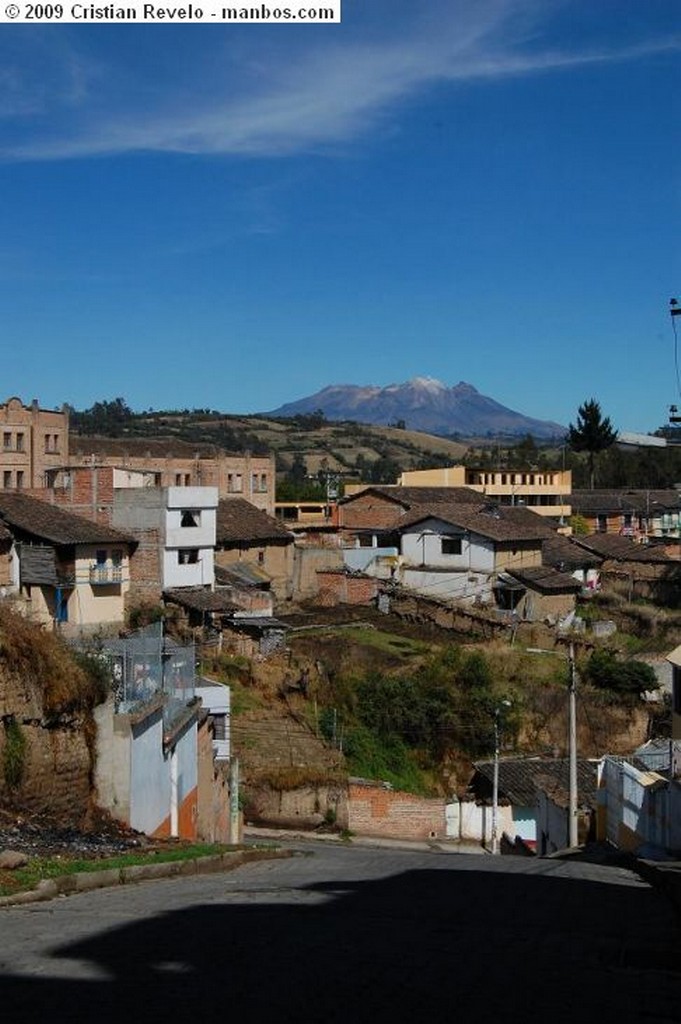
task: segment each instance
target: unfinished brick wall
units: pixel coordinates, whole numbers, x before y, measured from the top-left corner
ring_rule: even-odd
[[[428,799],[386,788],[383,784],[366,782],[351,782],[349,786],[349,830],[359,835],[419,840],[434,838],[444,838],[446,834],[445,802],[443,798]]]
[[[323,570],[317,573],[318,581],[318,587],[317,604],[326,607],[333,607],[339,604],[346,604],[366,606],[375,603],[378,592],[378,580],[372,577],[356,576],[350,576],[343,572]]]
[[[396,501],[375,493],[362,494],[345,504],[339,506],[341,528],[345,531],[373,529],[389,529],[404,512],[404,508]]]

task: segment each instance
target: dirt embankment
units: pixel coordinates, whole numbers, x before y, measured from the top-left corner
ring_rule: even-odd
[[[97,696],[83,669],[74,660],[59,639],[1,606],[0,611],[0,807],[36,814],[47,814],[65,824],[82,824],[91,809],[91,784],[95,737],[92,710]]]

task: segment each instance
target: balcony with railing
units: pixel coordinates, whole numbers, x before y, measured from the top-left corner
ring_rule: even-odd
[[[89,575],[90,584],[94,586],[105,585],[115,585],[123,583],[123,569],[121,565],[113,565],[102,563],[97,563],[90,566]]]

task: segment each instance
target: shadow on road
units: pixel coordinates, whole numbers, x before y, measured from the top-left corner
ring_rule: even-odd
[[[312,886],[306,891],[325,894],[322,903],[305,897],[291,905],[253,903],[202,905],[149,918],[52,951],[54,957],[90,962],[106,972],[109,979],[84,981],[5,976],[0,982],[0,1015],[7,1024],[84,1021],[124,1023],[170,1020],[205,1022],[410,1021],[569,1021],[657,1021],[678,1019],[680,976],[674,972],[678,951],[670,947],[669,936],[679,937],[670,914],[657,895],[645,886],[626,886],[509,871],[415,870],[378,881],[343,883],[341,887]]]

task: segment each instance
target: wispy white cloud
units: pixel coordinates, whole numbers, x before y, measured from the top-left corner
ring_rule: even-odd
[[[100,78],[94,89],[85,85],[94,78],[91,66],[70,51],[63,63],[66,69],[60,105],[52,124],[34,125],[28,136],[0,149],[5,159],[52,160],[138,152],[164,152],[272,157],[323,151],[361,137],[402,102],[439,83],[463,83],[565,69],[590,64],[637,59],[681,47],[681,36],[617,47],[566,51],[541,45],[542,19],[554,5],[528,0],[483,0],[477,5],[450,2],[445,6],[434,5],[427,20],[387,20],[391,27],[382,37],[374,31],[370,42],[340,34],[342,42],[328,41],[316,33],[313,44],[291,58],[291,48],[274,49],[275,58],[245,80],[234,71],[206,80],[200,55],[195,59],[193,89],[183,80],[147,95],[146,110],[115,91],[107,97],[111,85]],[[31,112],[26,93],[23,111],[21,93],[11,79],[16,114]]]

